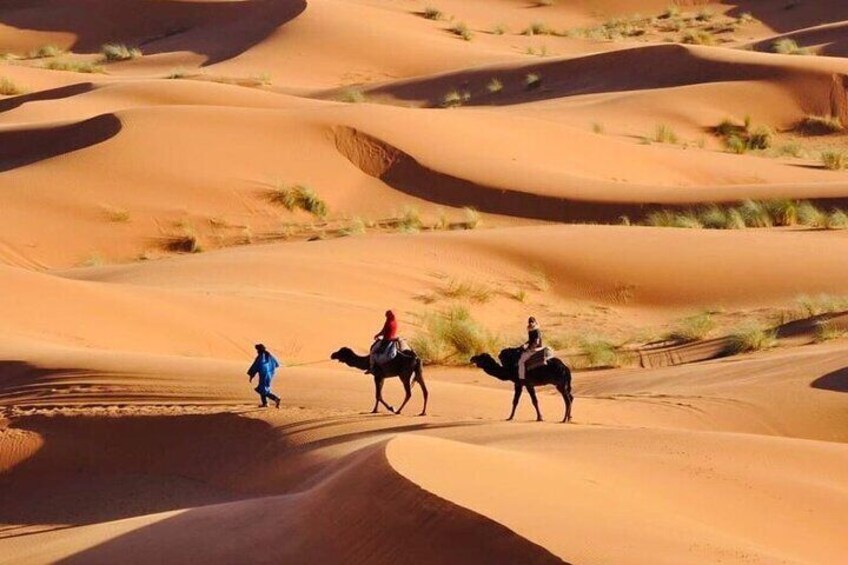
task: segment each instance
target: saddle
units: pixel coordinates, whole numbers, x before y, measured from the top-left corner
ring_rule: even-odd
[[[381,341],[377,341],[372,345],[370,353],[375,364],[383,365],[391,361],[401,354],[406,351],[411,351],[405,341],[401,338],[387,342]]]
[[[549,347],[543,347],[542,349],[533,353],[526,361],[526,370],[529,371],[537,368],[546,365],[548,361],[554,357],[553,352]]]

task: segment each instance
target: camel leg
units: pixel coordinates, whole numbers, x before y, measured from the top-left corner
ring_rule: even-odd
[[[539,408],[538,401],[535,391],[535,389],[532,385],[528,384],[526,385],[528,393],[530,396],[537,415],[537,421],[543,421],[543,418]]]
[[[384,382],[384,378],[381,376],[375,375],[374,381],[375,379],[376,399],[376,403],[374,409],[371,413],[376,413],[378,410],[378,405],[383,404],[389,411],[394,413],[393,407],[386,403],[382,397],[382,390]]]
[[[425,416],[426,414],[428,399],[429,393],[428,395],[428,390],[425,383],[422,375],[417,375],[414,380],[418,382],[421,388],[423,395],[424,401],[424,405],[422,410],[419,416]]]
[[[396,412],[396,414],[401,414],[402,411],[411,398],[411,386],[410,377],[408,376],[405,377],[401,376],[401,381],[403,385],[405,393],[405,398],[401,405]]]
[[[571,418],[570,414],[571,408],[571,401],[572,401],[570,392],[562,385],[558,385],[557,388],[563,398],[565,410],[564,415],[562,422],[564,423],[569,422]]]
[[[375,376],[374,378],[375,390],[375,404],[372,410],[371,414],[377,413],[379,408],[379,404],[381,400],[381,391],[383,384],[383,380]]]
[[[507,421],[513,420],[520,398],[523,392],[523,387],[520,383],[516,382],[514,396],[512,404],[512,409]]]

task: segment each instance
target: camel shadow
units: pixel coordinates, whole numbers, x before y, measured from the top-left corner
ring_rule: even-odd
[[[813,388],[844,393],[848,393],[848,368],[844,368],[829,373],[822,376],[813,381],[810,385]]]

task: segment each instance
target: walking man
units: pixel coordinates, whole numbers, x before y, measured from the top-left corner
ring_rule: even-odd
[[[263,344],[257,344],[255,347],[257,355],[253,363],[247,372],[250,383],[257,374],[260,379],[255,390],[259,395],[261,400],[260,407],[267,407],[267,399],[269,398],[275,402],[277,410],[280,408],[281,399],[270,391],[270,386],[276,370],[280,365],[273,355],[269,352]]]

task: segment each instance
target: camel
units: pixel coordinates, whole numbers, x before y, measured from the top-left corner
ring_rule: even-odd
[[[425,416],[428,399],[428,391],[423,376],[422,361],[413,353],[398,354],[392,361],[374,368],[375,404],[372,413],[377,413],[381,403],[390,411],[399,415],[411,398],[411,389],[415,382],[419,382],[424,398],[424,406],[419,416]],[[384,379],[399,377],[404,387],[405,393],[405,399],[397,411],[396,411],[382,399],[382,391]],[[332,354],[331,358],[351,367],[365,371],[369,370],[369,355],[361,356],[348,347],[343,347]]]
[[[562,422],[567,422],[571,420],[571,407],[573,400],[573,396],[571,392],[571,372],[564,362],[557,358],[550,359],[547,364],[526,372],[526,379],[523,387],[518,377],[518,364],[521,353],[521,348],[509,348],[501,351],[499,355],[500,363],[487,353],[477,355],[471,358],[471,363],[482,369],[488,374],[500,380],[513,382],[515,391],[512,406],[512,410],[506,421],[512,420],[525,386],[531,399],[537,415],[537,421],[543,421],[535,391],[536,386],[554,385],[562,396],[565,404],[565,413]]]

